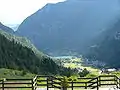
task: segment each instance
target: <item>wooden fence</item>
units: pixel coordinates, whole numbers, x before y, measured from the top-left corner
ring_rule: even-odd
[[[13,90],[14,89],[20,89],[23,88],[21,89],[25,88],[24,89],[28,88],[34,90],[33,81],[33,79],[4,79],[0,81],[0,87],[2,90],[9,89]]]
[[[99,86],[100,87],[106,86],[104,87],[109,86],[117,86],[115,87],[120,88],[120,78],[115,75],[100,75],[100,76],[93,78],[77,78],[77,81],[71,80],[73,81],[70,81],[66,82],[70,85],[67,87],[72,89],[70,90],[74,90],[74,88],[78,88],[91,89],[95,89],[96,87],[96,90],[99,90]],[[47,90],[49,90],[49,88],[56,88],[60,89],[62,88],[61,84],[62,78],[57,78],[53,76],[38,76],[38,78],[42,78],[40,77],[45,78],[47,79],[43,80],[39,80],[37,82],[39,83],[40,82],[42,83],[40,84],[37,84],[37,87],[40,86],[38,87],[42,86],[46,86],[47,88]],[[42,84],[43,82],[47,82],[44,84]]]
[[[12,89],[10,90],[16,89],[18,90],[19,88],[22,89],[22,90],[27,88],[27,90],[29,89],[30,90],[36,90],[36,88],[46,87],[47,89],[48,90],[50,89],[48,88],[56,88],[60,89],[62,88],[61,84],[62,80],[62,78],[60,78],[52,76],[40,76],[38,75],[36,76],[32,79],[6,79],[0,80],[0,89],[3,90],[8,89]],[[66,82],[68,83],[68,87],[66,88],[71,88],[71,90],[74,90],[74,88],[79,88],[90,89],[88,88],[92,89],[96,88],[96,90],[99,90],[99,87],[114,85],[115,86],[118,88],[120,88],[120,78],[116,77],[118,76],[112,75],[100,75],[100,76],[93,78],[77,78],[77,80],[73,80]]]

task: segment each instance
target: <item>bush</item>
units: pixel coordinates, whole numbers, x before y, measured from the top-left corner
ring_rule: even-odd
[[[89,75],[89,71],[85,68],[82,72],[79,72],[79,76],[81,77],[85,77],[88,73]]]
[[[69,86],[68,82],[68,78],[65,76],[64,76],[61,82],[61,86],[64,88],[67,88]]]

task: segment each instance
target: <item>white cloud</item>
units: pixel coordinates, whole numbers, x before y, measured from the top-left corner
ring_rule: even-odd
[[[58,1],[62,1],[60,0],[0,0],[0,21],[5,24],[16,24],[21,23],[24,19],[30,15],[35,12],[42,7],[47,3],[57,3]]]

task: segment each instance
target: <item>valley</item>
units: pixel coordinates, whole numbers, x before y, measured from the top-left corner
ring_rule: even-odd
[[[115,63],[120,61],[119,60],[119,55],[120,51],[119,48],[119,42],[120,16],[119,18],[120,12],[119,14],[120,8],[119,1],[117,0],[114,1],[110,0],[85,1],[81,0],[66,0],[66,1],[53,4],[47,4],[36,12],[26,18],[19,26],[16,32],[14,33],[15,35],[25,37],[30,40],[32,44],[34,44],[37,49],[45,53],[49,56],[77,56],[81,55],[85,58],[87,58],[85,62],[85,64],[89,66],[90,65],[94,67],[98,67],[101,68],[105,66],[105,68],[120,68],[120,63]],[[71,64],[73,67],[77,66],[72,63]],[[70,65],[66,63],[65,67]]]
[[[70,53],[69,56],[50,56],[43,53],[36,48],[28,39],[23,37],[19,37],[11,33],[7,32],[3,30],[0,30],[1,38],[2,43],[0,44],[2,45],[1,52],[1,58],[7,61],[5,62],[1,60],[1,62],[4,64],[1,64],[1,68],[15,69],[20,70],[24,70],[22,71],[26,73],[28,72],[32,73],[36,75],[37,74],[43,74],[47,75],[52,74],[64,75],[70,77],[72,76],[93,77],[100,75],[101,70],[104,69],[111,69],[115,67],[111,67],[104,62],[100,61],[99,61],[96,59],[91,60],[91,58],[86,58],[86,57],[91,55],[86,54],[87,56],[78,55],[78,53],[76,56],[75,52],[73,52],[73,56],[70,56]],[[19,48],[14,46],[15,44],[18,45],[16,44],[20,45],[19,44],[23,46],[23,51],[25,47],[31,50],[31,56],[33,53],[33,56],[28,57],[23,55],[23,56],[19,56],[19,53],[22,55],[20,52],[21,52],[22,49],[20,50],[18,54],[17,58],[18,58],[22,59],[23,57],[26,58],[26,60],[31,57],[35,60],[36,57],[37,62],[34,61],[34,62],[33,63],[29,61],[29,64],[33,66],[28,67],[28,66],[26,67],[23,65],[27,65],[25,61],[23,60],[18,61],[20,60],[13,61],[16,59],[12,59],[13,58],[15,58],[15,54],[14,57],[13,57],[11,52],[9,52],[9,50],[10,49],[14,49],[14,52],[16,52],[14,48]],[[4,44],[5,41],[11,43],[11,42],[14,44],[9,44],[9,47],[7,45],[6,48],[8,48],[5,53],[3,50],[3,45],[5,48],[5,44]],[[117,68],[116,66],[117,70],[113,72],[112,73],[119,75],[118,67]],[[2,53],[8,54],[7,57],[6,57],[2,56]],[[41,65],[35,68],[32,64]],[[5,26],[3,27],[1,23],[1,29],[4,29],[7,27]],[[8,63],[11,58],[14,64],[13,64],[11,63],[12,61],[8,64],[7,63]],[[24,51],[22,52],[27,54],[26,55],[30,53]],[[21,65],[17,64],[20,63],[22,62],[25,64],[20,64]],[[88,54],[93,54],[93,52],[92,52]],[[8,57],[9,57],[8,61],[7,58]],[[47,68],[49,65],[49,69]],[[95,48],[94,46],[93,50]],[[9,65],[10,63],[12,64],[10,65]],[[46,72],[43,71],[46,70]],[[72,55],[72,50],[71,53]],[[39,61],[39,64],[36,63],[38,63]],[[106,74],[108,73],[103,73]],[[12,30],[11,28],[10,30]],[[4,39],[4,42],[3,41]],[[39,60],[40,58],[40,61]],[[52,60],[54,61],[51,61]],[[54,68],[55,67],[57,68]]]
[[[120,0],[67,0],[56,3],[49,3],[46,1],[47,3],[44,2],[44,5],[40,8],[36,8],[36,12],[27,15],[22,22],[18,23],[13,22],[6,25],[10,26],[3,25],[8,22],[0,21],[0,89],[8,88],[9,84],[14,84],[15,86],[20,82],[21,86],[23,85],[23,88],[29,88],[33,90],[39,89],[39,87],[44,88],[42,89],[49,88],[57,88],[67,90],[67,88],[71,88],[71,90],[77,90],[76,87],[88,89],[92,89],[96,88],[98,90],[103,85],[113,85],[117,88],[120,88],[120,28]],[[23,8],[28,8],[29,2],[25,2],[25,7],[14,10],[19,12],[24,11],[19,15],[25,15],[24,10],[31,11],[31,9],[28,10]],[[34,7],[35,3],[30,4]],[[45,0],[39,0],[41,2]],[[10,10],[4,10],[8,12]],[[22,90],[21,87],[18,87]],[[38,2],[34,0],[34,2]]]
[[[113,68],[113,71],[110,71],[109,74],[113,74],[119,76],[120,76],[120,73],[119,68],[114,70],[114,68],[107,67],[105,64],[106,63],[98,64],[98,63],[102,63],[97,61],[96,61],[95,60],[92,64],[92,60],[90,64],[89,62],[91,61],[88,62],[87,60],[83,59],[82,55],[81,57],[71,56],[60,56],[58,57],[53,57],[53,59],[58,65],[63,66],[69,68],[78,70],[78,72],[82,72],[85,68],[86,69],[89,71],[89,75],[88,73],[85,77],[93,77],[98,76],[104,74],[102,75],[107,74],[109,73],[105,72],[101,73],[103,69],[107,70],[111,69],[112,70]],[[73,76],[79,77],[79,74],[73,74]],[[101,66],[101,67],[100,69],[100,65],[105,65],[103,66],[105,67]],[[95,62],[97,62],[97,65],[96,63]]]

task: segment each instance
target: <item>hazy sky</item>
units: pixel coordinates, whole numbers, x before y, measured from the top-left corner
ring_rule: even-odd
[[[20,24],[24,19],[30,15],[35,12],[46,4],[49,3],[56,3],[60,1],[66,1],[64,0],[0,0],[0,22],[2,22],[4,24]]]

